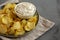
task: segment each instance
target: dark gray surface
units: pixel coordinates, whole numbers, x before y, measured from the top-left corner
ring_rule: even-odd
[[[35,40],[60,40],[60,34],[59,36],[60,32],[60,24],[59,26],[60,22],[60,11],[59,13],[60,7],[59,9],[60,5],[60,4],[56,4],[60,1],[54,0],[24,0],[22,1],[27,1],[31,2],[36,5],[38,11],[40,15],[56,23],[54,27],[50,30],[40,37]],[[0,0],[0,3],[4,1],[6,0]]]

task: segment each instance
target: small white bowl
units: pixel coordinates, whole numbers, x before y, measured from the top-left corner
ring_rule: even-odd
[[[36,8],[34,4],[27,2],[22,2],[18,4],[17,4],[14,9],[16,13],[17,16],[21,18],[27,19],[31,17],[35,14],[36,10]]]

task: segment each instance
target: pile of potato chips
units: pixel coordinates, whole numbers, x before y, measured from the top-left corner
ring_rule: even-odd
[[[32,17],[28,19],[22,19],[17,16],[14,11],[14,8],[16,5],[17,4],[9,3],[7,4],[1,9],[0,10],[0,33],[8,35],[15,35],[13,36],[23,35],[23,34],[27,32],[25,31],[30,31],[35,28],[35,25],[37,21],[37,15],[35,15]]]

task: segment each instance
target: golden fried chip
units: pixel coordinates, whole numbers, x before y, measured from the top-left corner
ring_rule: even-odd
[[[13,14],[11,11],[12,10],[6,9],[6,14],[7,16],[12,18]]]
[[[35,28],[35,23],[31,22],[27,22],[27,25],[23,28],[27,31],[30,31]]]
[[[4,8],[7,9],[14,9],[14,8],[16,5],[17,4],[7,3]]]
[[[5,34],[7,31],[7,26],[2,24],[0,24],[0,33],[1,33]]]
[[[14,31],[13,27],[12,27],[8,29],[8,34],[14,34],[15,33],[15,29]]]
[[[13,26],[12,26],[10,31],[9,34],[15,34],[15,36],[22,35],[24,34],[24,32],[23,28],[20,23],[19,21],[15,22],[14,22]]]
[[[7,3],[3,9],[3,11],[5,14],[7,9],[12,10],[14,10],[14,7],[17,5],[13,3],[14,4],[10,3]]]
[[[27,21],[26,20],[22,20],[21,25],[22,23],[23,28],[27,23]]]
[[[6,8],[4,8],[3,11],[4,14],[6,14]]]
[[[0,14],[0,18],[1,18],[7,14]]]
[[[2,19],[2,23],[7,25],[9,28],[10,26],[11,25],[13,21],[12,18],[5,16],[3,16]]]
[[[5,16],[3,17],[2,18],[2,23],[5,24],[9,24],[8,18]]]
[[[7,16],[12,18],[14,18],[12,19],[17,18],[15,14],[14,13],[13,14],[11,10],[7,9],[6,10]]]
[[[15,22],[14,21],[13,28],[14,29],[20,29],[22,27],[19,21]]]
[[[8,9],[6,9],[6,13],[9,14],[12,12]]]
[[[37,21],[37,15],[34,16],[27,20],[30,22],[32,22],[36,23]]]
[[[2,21],[4,24],[8,24],[12,22],[13,22],[12,18],[5,16],[3,18],[2,16]]]
[[[31,31],[31,29],[27,26],[24,27],[25,31]]]
[[[0,14],[0,25],[2,22],[2,17],[6,15],[4,14]]]
[[[15,36],[22,35],[24,35],[25,31],[23,30],[19,30],[21,31],[16,31],[15,34]]]

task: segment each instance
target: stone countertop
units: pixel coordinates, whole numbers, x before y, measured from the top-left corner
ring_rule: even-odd
[[[27,1],[31,2],[35,4],[40,15],[56,23],[54,27],[50,30],[40,37],[35,40],[60,40],[60,24],[59,26],[60,22],[60,11],[59,13],[60,9],[59,8],[60,6],[58,2],[60,1],[54,0],[24,0],[22,1]],[[0,0],[0,3],[5,1],[6,0],[1,1],[3,0]]]

